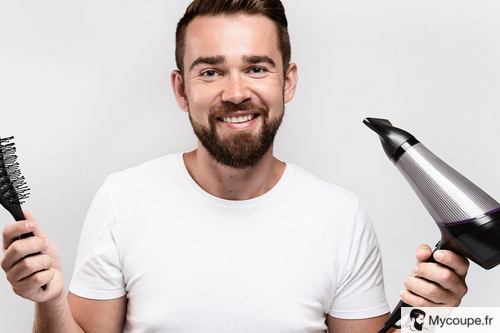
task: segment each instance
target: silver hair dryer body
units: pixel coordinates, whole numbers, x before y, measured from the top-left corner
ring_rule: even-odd
[[[403,175],[433,218],[441,231],[441,239],[435,249],[447,249],[466,257],[485,269],[489,269],[500,264],[500,204],[486,193],[431,152],[412,135],[404,130],[394,127],[387,119],[367,118],[363,122],[379,135],[385,153]],[[402,306],[409,306],[400,302],[391,315],[381,332],[386,332],[391,327],[400,327],[395,325],[400,318],[400,310]],[[429,261],[433,261],[432,256]]]
[[[490,196],[431,152],[412,135],[404,130],[394,127],[387,119],[365,118],[364,123],[379,135],[383,146],[386,153],[411,186],[440,229],[442,236],[439,247],[451,250],[467,257],[485,269],[489,269],[500,264],[500,204]]]

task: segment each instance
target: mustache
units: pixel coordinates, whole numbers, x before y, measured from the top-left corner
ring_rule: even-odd
[[[269,112],[268,108],[264,106],[259,105],[250,101],[246,101],[237,104],[230,102],[223,102],[218,105],[212,106],[209,111],[209,118],[214,119],[224,117],[225,115],[239,111],[254,111],[267,118]]]

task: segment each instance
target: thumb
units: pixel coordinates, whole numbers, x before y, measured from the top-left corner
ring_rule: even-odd
[[[416,256],[417,262],[424,262],[428,260],[432,254],[432,250],[429,245],[425,244],[420,244],[422,245],[419,245],[416,251]]]
[[[22,210],[26,220],[30,220],[34,221],[34,217],[33,217],[32,213],[27,210],[24,209]]]
[[[25,216],[26,220],[29,220],[31,224],[33,234],[39,237],[43,238],[47,238],[47,237],[38,224],[31,213],[31,212],[28,211],[23,209],[23,213]]]

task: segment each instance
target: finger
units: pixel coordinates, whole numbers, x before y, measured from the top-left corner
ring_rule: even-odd
[[[31,298],[35,296],[43,286],[47,285],[54,277],[54,271],[51,269],[38,272],[16,283],[12,284],[12,287],[15,293],[23,297]]]
[[[30,211],[23,209],[22,210],[25,217],[25,220],[31,220],[35,221],[34,217],[33,216]]]
[[[440,304],[451,304],[455,302],[456,298],[451,292],[443,288],[437,284],[431,282],[421,278],[415,277],[408,277],[405,281],[405,287],[414,294],[423,298],[433,303]]]
[[[468,259],[453,252],[448,250],[439,250],[434,253],[434,258],[437,262],[450,268],[463,278],[465,278],[467,274],[469,266],[469,261]]]
[[[41,228],[39,223],[35,220],[30,219],[29,221],[33,232],[35,236],[38,236],[42,238],[47,238],[46,234],[45,234]]]
[[[416,251],[416,256],[417,262],[424,262],[428,260],[431,256],[432,252],[432,249],[426,244],[422,244],[420,245],[419,245]]]
[[[12,267],[12,269],[8,271],[6,275],[8,280],[11,284],[18,282],[23,279],[37,272],[51,268],[51,263],[52,261],[49,255],[43,254],[39,254],[41,255],[27,257],[20,261]]]
[[[1,264],[2,269],[7,272],[18,262],[22,259],[29,255],[37,254],[37,253],[45,251],[48,249],[48,245],[45,239],[36,236],[18,240],[11,244],[4,254]]]
[[[33,231],[34,221],[25,220],[6,225],[3,229],[2,235],[3,237],[3,249],[4,251],[16,240],[23,234]]]
[[[411,291],[405,289],[401,291],[400,296],[401,300],[405,303],[410,305],[414,307],[436,307],[441,305],[437,304],[411,292]]]
[[[448,267],[444,266],[440,264],[432,263],[419,263],[415,268],[415,275],[437,284],[444,288],[461,297],[467,292],[467,287],[463,278],[454,271]]]

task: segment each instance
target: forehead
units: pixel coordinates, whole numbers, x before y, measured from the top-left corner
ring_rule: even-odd
[[[227,58],[239,58],[250,55],[266,55],[272,58],[277,64],[281,63],[281,55],[278,46],[278,39],[276,26],[274,22],[268,18],[262,15],[254,15],[236,14],[234,15],[199,16],[192,20],[186,29],[185,42],[184,62],[189,61],[201,56],[212,56],[221,55]]]

